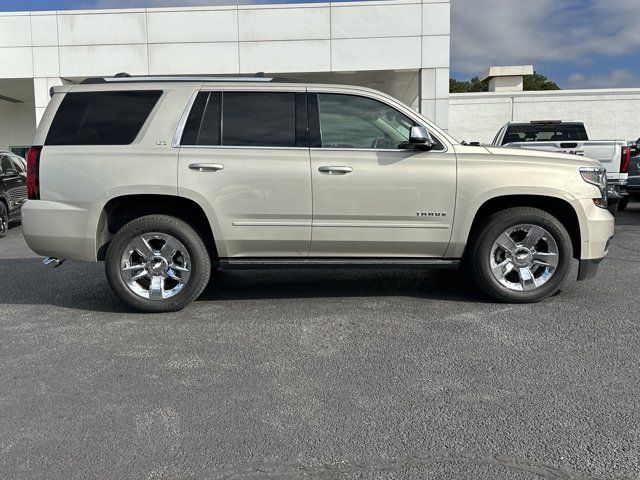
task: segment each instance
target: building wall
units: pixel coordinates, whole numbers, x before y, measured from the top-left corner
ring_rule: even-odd
[[[584,122],[591,138],[595,140],[613,139],[634,140],[640,138],[640,89],[610,89],[606,90],[569,90],[545,92],[478,93],[474,94],[452,94],[450,98],[450,133],[459,140],[478,141],[485,143],[491,143],[500,127],[509,121],[556,120]]]
[[[48,89],[53,85],[90,76],[104,76],[124,72],[134,75],[198,74],[309,73],[385,71],[416,71],[420,77],[420,98],[416,104],[434,121],[446,129],[448,117],[448,98],[450,19],[450,0],[380,0],[382,1],[305,4],[247,5],[207,7],[0,13],[0,79],[34,79],[36,122],[40,118],[48,101]]]
[[[8,150],[12,147],[26,147],[31,146],[34,137],[35,113],[34,102],[28,103],[17,104],[0,101],[0,150]]]

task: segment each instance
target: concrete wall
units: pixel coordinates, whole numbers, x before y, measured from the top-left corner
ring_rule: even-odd
[[[127,72],[134,75],[187,74],[252,74],[259,71],[270,73],[347,72],[412,70],[419,72],[421,97],[418,104],[430,118],[446,128],[448,115],[447,107],[449,68],[450,9],[449,0],[384,0],[371,2],[223,6],[211,7],[6,13],[0,13],[0,78],[35,78],[36,118],[40,118],[49,87],[64,78],[71,79]]]
[[[34,128],[35,122],[35,111],[33,103],[27,103],[17,104],[0,101],[0,150],[8,150],[12,147],[26,147],[31,146],[35,132]]]
[[[452,94],[450,98],[450,133],[460,140],[475,141],[490,143],[502,125],[509,121],[556,120],[584,122],[591,138],[595,140],[613,139],[634,140],[640,137],[640,89],[610,89],[606,90],[569,90],[546,92],[532,92]]]

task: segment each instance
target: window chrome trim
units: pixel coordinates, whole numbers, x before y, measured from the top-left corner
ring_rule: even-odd
[[[194,103],[197,97],[201,90],[197,90],[192,93],[189,99],[181,116],[174,135],[171,144],[172,147],[175,148],[181,147],[181,139]]]
[[[322,147],[311,147],[310,150],[313,151],[331,151],[354,152],[382,152],[411,153],[448,153],[448,149],[443,143],[444,149],[438,150],[429,150],[407,149],[387,149],[365,148],[344,148]]]
[[[308,151],[309,147],[284,147],[268,146],[246,146],[224,145],[184,145],[179,148],[186,149],[209,149],[232,150],[244,149],[279,150],[304,150]]]

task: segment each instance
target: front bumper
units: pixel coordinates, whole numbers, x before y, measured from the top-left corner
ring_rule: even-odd
[[[614,235],[615,229],[615,220],[611,213],[606,209],[596,206],[592,199],[579,199],[581,206],[581,216],[584,215],[581,225],[581,246],[579,260],[591,260],[600,259],[606,256],[608,252],[609,244]]]

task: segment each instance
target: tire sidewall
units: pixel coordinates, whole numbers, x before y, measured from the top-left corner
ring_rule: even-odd
[[[187,223],[171,217],[151,216],[135,220],[124,226],[116,235],[108,247],[105,264],[108,281],[118,296],[130,306],[136,310],[144,312],[167,312],[181,310],[198,296],[207,284],[210,273],[210,259],[206,249],[199,235]],[[191,260],[191,267],[190,277],[184,289],[172,298],[159,301],[148,300],[137,295],[129,289],[121,275],[120,268],[122,253],[131,240],[143,234],[152,232],[165,233],[177,239],[184,245]]]
[[[5,202],[0,201],[0,219],[2,219],[6,222],[6,226],[4,231],[0,231],[0,238],[4,238],[7,234],[9,230],[9,217],[7,208],[4,203]]]
[[[506,217],[488,226],[482,233],[476,254],[476,267],[480,275],[480,280],[492,295],[500,300],[516,303],[530,303],[539,301],[555,293],[560,289],[570,272],[573,255],[571,240],[568,233],[561,223],[552,217],[531,214],[518,214],[510,217]],[[501,284],[492,274],[490,261],[492,247],[497,238],[508,229],[522,224],[530,224],[542,227],[552,235],[559,249],[559,261],[558,266],[551,279],[544,285],[531,291],[512,291]]]

